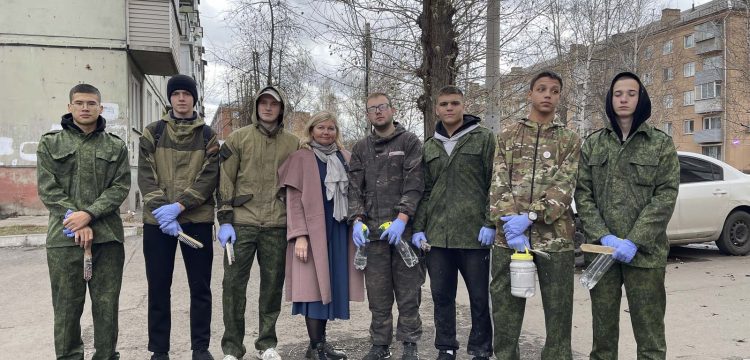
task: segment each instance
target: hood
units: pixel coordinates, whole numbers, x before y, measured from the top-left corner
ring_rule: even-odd
[[[196,128],[200,128],[205,125],[204,120],[194,112],[194,117],[190,119],[177,119],[172,116],[172,112],[171,110],[161,118],[167,123],[168,128],[172,129],[174,136],[179,139],[192,137],[194,132]]]
[[[259,124],[259,121],[257,113],[257,108],[258,102],[260,97],[263,92],[269,89],[273,90],[279,94],[281,103],[281,109],[278,120],[279,126],[283,127],[286,113],[286,97],[284,93],[280,88],[273,86],[266,86],[259,91],[254,97],[254,104],[253,111],[251,117],[251,124]]]
[[[606,113],[612,128],[617,134],[619,139],[622,139],[622,132],[616,120],[617,116],[612,105],[613,89],[615,82],[624,77],[628,78],[632,78],[638,82],[639,86],[639,97],[633,117],[633,122],[628,137],[630,137],[637,131],[641,124],[647,121],[651,115],[651,102],[649,96],[645,87],[638,76],[630,72],[621,72],[615,76],[611,83],[610,88],[606,96],[605,105]]]
[[[83,132],[75,123],[73,119],[72,113],[68,113],[63,115],[61,121],[61,125],[64,129],[73,130],[81,133]],[[92,133],[103,132],[106,126],[106,120],[100,115],[97,119],[97,125],[95,129]]]
[[[478,117],[473,115],[463,114],[463,124],[459,128],[454,131],[453,136],[459,133],[463,130],[480,122],[482,120]],[[442,121],[437,122],[435,132],[445,137],[446,138],[450,138],[442,122]]]
[[[395,129],[393,133],[385,137],[381,137],[377,135],[373,129],[370,136],[374,143],[384,143],[389,141],[406,132],[406,129],[398,122],[394,121]]]

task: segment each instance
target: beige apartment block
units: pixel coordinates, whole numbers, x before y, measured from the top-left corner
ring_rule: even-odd
[[[616,34],[592,46],[572,45],[565,56],[527,68],[514,68],[504,76],[501,98],[501,117],[508,121],[527,112],[525,100],[529,81],[538,70],[549,69],[560,73],[564,81],[564,86],[559,115],[570,127],[584,136],[601,127],[605,118],[603,101],[613,76],[620,71],[631,71],[637,73],[646,86],[652,101],[652,115],[650,123],[670,134],[678,150],[700,153],[720,159],[745,172],[750,174],[750,53],[747,48],[750,43],[750,11],[745,2],[716,0],[687,10],[663,9],[659,20],[627,33]],[[579,74],[587,71],[588,80],[582,80]]]

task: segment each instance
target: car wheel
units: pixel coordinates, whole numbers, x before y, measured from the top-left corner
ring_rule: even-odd
[[[743,211],[734,211],[727,219],[724,225],[722,233],[719,239],[715,243],[722,253],[729,255],[736,255],[743,256],[750,253],[750,214]]]

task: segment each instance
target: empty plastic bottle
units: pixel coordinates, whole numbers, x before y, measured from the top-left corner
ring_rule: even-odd
[[[533,297],[535,295],[536,273],[536,267],[533,261],[533,255],[530,254],[527,249],[525,253],[516,252],[511,257],[510,269],[511,285],[511,294],[516,297],[527,298]]]
[[[406,265],[406,266],[410,268],[416,265],[419,261],[417,256],[411,247],[406,241],[400,241],[396,246],[399,253]]]
[[[615,261],[611,254],[599,254],[583,273],[579,280],[582,285],[589,290],[593,289],[601,278],[609,269],[613,265]]]

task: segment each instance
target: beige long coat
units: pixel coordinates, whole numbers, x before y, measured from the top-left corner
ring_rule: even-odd
[[[309,302],[320,301],[324,304],[331,303],[331,288],[323,200],[319,172],[314,153],[308,149],[302,149],[291,154],[278,170],[280,187],[286,187],[287,227],[287,238],[289,242],[287,249],[285,278],[286,300],[294,302]],[[348,247],[349,297],[350,301],[364,301],[364,289],[363,272],[355,269],[353,263],[355,248],[349,231]],[[304,235],[308,236],[309,242],[308,260],[304,263],[294,255],[295,238]],[[351,154],[344,151],[344,158],[348,162]]]

